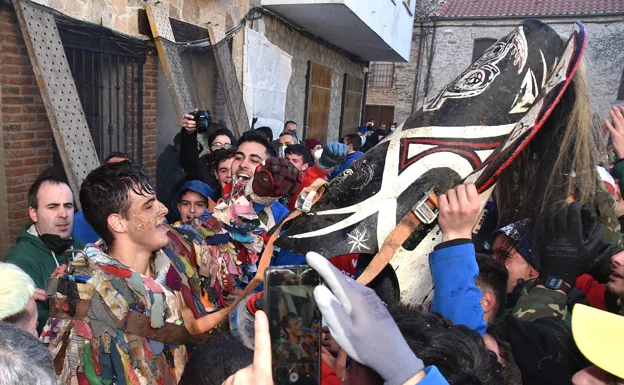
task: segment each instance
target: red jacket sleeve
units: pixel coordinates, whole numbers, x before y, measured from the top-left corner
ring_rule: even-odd
[[[309,168],[303,173],[301,186],[297,193],[293,195],[290,199],[288,203],[288,209],[291,211],[295,209],[295,205],[298,197],[303,190],[308,187],[312,185],[316,180],[320,178],[325,180],[329,171],[324,170],[317,165],[316,163],[313,167]]]
[[[592,307],[602,310],[607,310],[605,300],[606,284],[601,284],[597,281],[589,274],[584,274],[577,278],[575,285],[575,287],[583,291],[586,295]]]
[[[334,370],[323,360],[321,360],[321,385],[341,385],[342,381],[338,378]]]

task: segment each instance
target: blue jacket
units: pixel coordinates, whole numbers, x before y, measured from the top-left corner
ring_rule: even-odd
[[[449,385],[449,384],[442,374],[441,374],[436,366],[429,366],[424,369],[425,373],[425,377],[417,384],[419,385]]]
[[[76,238],[84,244],[97,242],[100,237],[86,220],[83,211],[79,211],[74,214],[73,229]]]
[[[438,313],[455,323],[467,326],[483,335],[487,329],[487,325],[483,318],[483,310],[480,303],[482,295],[481,291],[475,284],[479,271],[475,256],[474,246],[469,239],[459,239],[439,244],[429,256],[429,263],[432,273],[435,291],[430,311]]]
[[[307,264],[305,256],[299,255],[286,250],[280,249],[276,247],[273,257],[271,261],[271,266],[298,265]],[[278,223],[289,214],[289,210],[282,204],[277,201],[274,201],[270,208],[276,224]],[[254,210],[258,215],[263,210],[265,206],[254,202]]]
[[[329,174],[328,179],[333,179],[345,170],[350,167],[353,162],[361,158],[364,154],[365,153],[359,152],[354,152],[348,156],[345,162],[337,168],[333,168],[335,169]]]

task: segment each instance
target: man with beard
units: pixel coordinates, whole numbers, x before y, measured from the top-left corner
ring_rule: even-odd
[[[595,308],[613,313],[624,315],[624,304],[621,302],[624,297],[624,251],[615,254],[611,258],[611,272],[607,284],[601,284],[589,274],[584,274],[577,279],[575,287],[580,289],[585,292],[591,306]]]
[[[624,252],[620,252],[611,258],[611,267],[612,273],[609,278],[609,282],[607,284],[607,290],[611,293],[619,297],[620,306],[622,306],[622,302],[621,297],[624,297]]]
[[[90,173],[81,186],[80,199],[87,220],[102,238],[103,245],[88,245],[65,273],[56,274],[49,287],[55,294],[51,301],[52,314],[41,335],[42,342],[46,343],[53,357],[63,363],[59,375],[59,384],[89,383],[96,380],[105,383],[123,383],[130,380],[134,383],[177,383],[187,359],[185,344],[198,344],[205,341],[205,335],[191,336],[182,324],[181,309],[188,307],[201,314],[202,310],[198,291],[185,267],[189,262],[165,248],[169,245],[168,228],[165,222],[166,207],[158,201],[145,173],[138,165],[126,161],[103,165]],[[81,352],[80,359],[75,359],[72,352]]]
[[[32,278],[40,294],[37,298],[45,300],[45,283],[56,268],[66,263],[64,252],[71,248],[75,249],[82,248],[84,245],[73,237],[74,199],[72,191],[66,182],[51,176],[36,180],[28,192],[29,216],[32,222],[25,224],[21,229],[17,239],[17,243],[4,258],[4,262],[11,263],[19,267]],[[41,331],[50,314],[50,308],[46,302],[37,302],[38,320],[37,331]]]

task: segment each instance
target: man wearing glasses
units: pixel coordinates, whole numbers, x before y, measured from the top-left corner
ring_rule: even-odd
[[[204,150],[198,146],[197,138],[196,123],[192,115],[186,114],[182,123],[183,126],[181,134],[180,166],[185,170],[187,176],[184,181],[193,180],[199,180],[209,185],[213,190],[217,190],[220,186],[215,174],[214,153],[217,151],[230,149],[235,147],[236,140],[232,132],[218,123],[212,123],[208,130],[209,133],[207,141],[207,153],[200,158],[199,154]]]

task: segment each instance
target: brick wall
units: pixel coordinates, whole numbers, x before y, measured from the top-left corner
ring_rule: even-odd
[[[2,126],[3,157],[5,185],[0,187],[3,190],[0,197],[10,203],[0,214],[0,229],[7,231],[8,236],[0,246],[0,251],[6,252],[7,243],[13,245],[19,229],[28,219],[27,191],[38,175],[52,165],[53,135],[44,108],[42,98],[33,73],[29,58],[13,7],[1,2],[0,7],[0,67],[0,80],[2,113],[0,122]]]
[[[0,138],[0,260],[14,243],[20,227],[29,220],[28,215],[27,191],[38,175],[52,165],[53,138],[51,128],[43,104],[40,91],[36,83],[32,68],[15,13],[11,5],[0,3],[0,89],[0,124],[2,131]],[[156,103],[158,58],[155,53],[148,56],[144,68],[143,143],[143,154],[144,166],[152,181],[156,181],[157,136],[156,119]]]
[[[155,185],[156,181],[157,147],[157,109],[156,105],[157,95],[158,65],[158,56],[154,53],[151,55],[148,54],[146,62],[144,65],[143,84],[143,162],[144,168],[150,177],[151,182]]]

